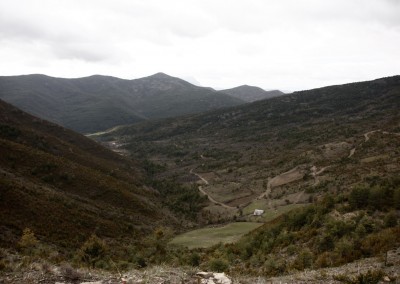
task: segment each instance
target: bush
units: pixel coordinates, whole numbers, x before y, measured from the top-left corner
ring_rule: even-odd
[[[191,254],[189,258],[189,264],[192,266],[199,266],[200,264],[200,255],[197,253],[195,252]]]
[[[400,230],[396,230],[396,228],[392,229],[387,229],[377,233],[369,235],[363,240],[361,248],[363,252],[366,256],[371,256],[379,254],[387,251],[391,249],[397,245],[400,238]]]
[[[385,227],[395,227],[398,223],[397,218],[398,220],[397,215],[395,211],[391,211],[385,216],[384,221]]]
[[[264,273],[268,276],[275,276],[281,274],[286,271],[286,267],[285,263],[282,258],[279,258],[273,255],[269,255],[269,256],[265,262],[264,265],[263,269]]]
[[[332,252],[325,252],[321,254],[320,254],[316,260],[315,263],[317,267],[317,268],[321,268],[330,267],[337,263],[338,261],[338,257],[336,253]]]
[[[226,260],[220,259],[211,259],[209,263],[209,267],[211,271],[222,272],[226,271],[229,267],[229,265]]]
[[[364,208],[368,203],[369,200],[370,190],[368,187],[364,186],[359,186],[361,187],[357,187],[352,190],[349,197],[349,202],[350,206],[354,209]]]
[[[101,260],[106,256],[107,248],[104,242],[95,235],[93,234],[82,246],[79,250],[78,253],[79,260],[84,263],[88,266],[94,268],[97,261]]]
[[[345,275],[337,275],[333,277],[334,279],[335,280],[349,284],[374,284],[379,283],[383,276],[384,276],[384,272],[382,270],[378,270],[372,271],[369,270],[368,272],[364,274],[360,274],[357,276],[352,278]]]
[[[27,228],[26,227],[23,231],[20,241],[18,243],[18,247],[24,252],[29,254],[33,253],[33,251],[37,246],[39,242],[38,241],[34,233],[31,229]]]
[[[366,283],[371,284],[379,283],[383,276],[384,276],[384,272],[382,270],[370,271],[370,270],[365,274],[361,274],[356,277],[353,281],[354,284],[362,284]]]
[[[336,243],[335,250],[335,251],[338,255],[340,258],[340,263],[347,263],[352,261],[360,257],[361,256],[361,252],[358,245],[357,246],[349,239],[345,237],[344,237]]]
[[[393,199],[394,206],[396,209],[400,209],[400,187],[399,187],[394,190]]]
[[[319,252],[321,252],[330,251],[334,249],[334,240],[332,236],[327,234],[323,234],[317,241],[317,248]]]
[[[63,279],[69,280],[74,282],[80,280],[82,277],[82,275],[69,264],[63,264],[60,268],[61,275],[65,278]]]
[[[310,250],[306,249],[305,249],[299,253],[293,264],[293,267],[299,270],[304,270],[305,268],[309,268],[312,266],[313,260],[313,255]]]

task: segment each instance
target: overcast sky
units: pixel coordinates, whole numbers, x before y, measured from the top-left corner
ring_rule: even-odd
[[[201,85],[219,88],[228,88],[244,84],[255,85],[268,89],[298,90],[400,74],[400,0],[169,0],[17,0],[0,0],[0,75],[14,75],[40,73],[60,77],[80,77],[95,74],[110,75],[127,79],[142,77],[161,72],[189,80],[197,80]]]

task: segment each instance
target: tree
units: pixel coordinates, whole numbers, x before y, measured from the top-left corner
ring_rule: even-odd
[[[22,235],[18,244],[19,247],[26,253],[32,253],[34,249],[35,248],[36,248],[39,242],[36,237],[34,233],[31,229],[27,228],[26,227],[23,231]]]

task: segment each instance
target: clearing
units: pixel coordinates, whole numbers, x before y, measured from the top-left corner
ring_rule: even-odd
[[[219,243],[232,243],[236,241],[245,234],[257,228],[264,223],[244,222],[234,222],[221,227],[208,228],[204,228],[196,230],[191,231],[180,235],[174,238],[171,242],[171,244],[182,245],[190,248],[188,249],[209,247]]]

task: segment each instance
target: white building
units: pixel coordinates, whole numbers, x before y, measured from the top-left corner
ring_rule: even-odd
[[[255,208],[253,215],[256,216],[261,216],[264,212],[264,210],[256,209]]]

